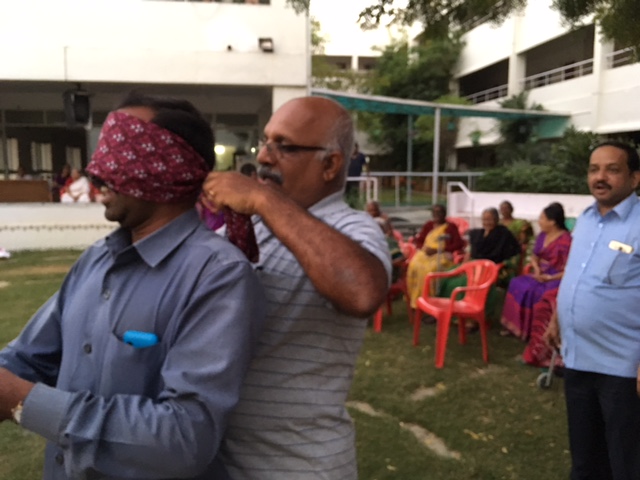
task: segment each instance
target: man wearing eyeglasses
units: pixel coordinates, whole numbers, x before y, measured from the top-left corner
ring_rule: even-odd
[[[291,100],[276,111],[266,125],[258,157],[260,182],[253,182],[235,173],[214,172],[209,175],[203,190],[212,203],[253,215],[260,254],[258,272],[267,293],[267,322],[242,390],[239,404],[232,414],[220,453],[230,475],[233,479],[357,479],[353,424],[344,405],[368,318],[382,304],[388,287],[391,265],[387,245],[381,230],[368,214],[352,210],[343,200],[348,163],[353,147],[353,122],[347,111],[334,101],[317,96]]]
[[[131,94],[104,122],[98,146],[87,169],[102,192],[106,218],[119,223],[121,227],[86,250],[67,275],[60,290],[37,312],[20,335],[0,353],[0,421],[11,418],[22,427],[47,439],[44,479],[56,480],[87,478],[132,479],[188,478],[194,480],[227,479],[216,456],[229,412],[238,400],[240,387],[263,324],[265,303],[261,284],[243,254],[223,238],[208,230],[200,221],[194,205],[213,162],[213,137],[209,124],[189,102]]]

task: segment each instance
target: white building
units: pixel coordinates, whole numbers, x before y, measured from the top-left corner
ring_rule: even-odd
[[[466,34],[464,38],[466,45],[461,57],[456,76],[461,96],[465,96],[477,104],[496,106],[500,99],[528,90],[530,102],[541,104],[547,110],[571,113],[571,123],[580,130],[604,134],[624,133],[640,141],[640,63],[633,63],[631,54],[624,46],[603,40],[597,27],[593,23],[573,31],[562,24],[559,13],[551,8],[552,0],[529,0],[528,5],[521,13],[512,16],[499,26],[481,24]],[[480,133],[479,144],[486,145],[496,143],[498,139],[496,124],[490,120],[465,119],[461,122],[457,145],[459,162],[465,163],[478,155],[477,149],[472,149],[472,132]]]
[[[145,93],[174,96],[189,99],[209,118],[214,129],[219,153],[225,146],[225,153],[218,155],[219,168],[233,168],[234,155],[251,154],[261,130],[273,110],[289,99],[306,93],[309,63],[307,19],[286,6],[286,0],[165,1],[153,0],[0,0],[0,173],[16,172],[18,166],[45,174],[58,171],[65,162],[80,166],[86,162],[87,152],[95,143],[100,126],[107,113],[127,91],[136,88]],[[69,128],[65,120],[62,93],[79,87],[90,94],[92,120],[87,127]]]

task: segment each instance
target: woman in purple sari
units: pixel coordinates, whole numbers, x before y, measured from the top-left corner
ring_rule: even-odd
[[[501,333],[505,335],[511,334],[525,341],[530,337],[534,306],[539,302],[547,291],[557,289],[565,267],[571,243],[571,236],[565,225],[565,218],[563,206],[558,203],[553,203],[544,209],[539,218],[539,223],[541,231],[536,240],[531,260],[532,270],[529,274],[516,277],[510,282],[503,309],[501,322],[504,328]]]

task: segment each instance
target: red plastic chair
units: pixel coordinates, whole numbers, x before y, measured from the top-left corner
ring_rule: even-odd
[[[389,287],[386,298],[386,307],[388,315],[392,315],[392,302],[401,294],[406,301],[408,311],[410,311],[410,302],[407,288],[406,275],[409,260],[407,258],[404,263],[400,278]],[[374,332],[379,333],[382,329],[383,314],[382,305],[374,315],[373,324]]]
[[[453,271],[432,273],[426,277],[422,295],[417,299],[417,307],[414,320],[414,330],[413,345],[417,346],[419,341],[422,312],[434,316],[437,322],[435,359],[435,368],[442,368],[444,364],[445,354],[450,325],[452,317],[458,317],[459,340],[461,344],[466,344],[466,337],[465,320],[473,320],[478,322],[481,337],[483,358],[488,363],[487,324],[485,318],[485,305],[490,286],[496,282],[498,274],[499,266],[488,260],[474,260],[463,264]],[[436,279],[456,276],[464,274],[467,276],[467,286],[454,288],[450,298],[444,298],[430,296],[432,281]],[[457,299],[463,293],[463,298]]]
[[[461,237],[463,237],[469,229],[469,222],[462,218],[458,217],[448,217],[446,220],[451,223],[455,225],[457,228]]]

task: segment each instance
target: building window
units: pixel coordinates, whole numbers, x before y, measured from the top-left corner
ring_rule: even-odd
[[[52,147],[50,143],[31,142],[31,154],[32,172],[37,173],[35,172],[41,173],[43,172],[48,173],[52,172]]]
[[[72,169],[73,168],[82,169],[82,152],[80,148],[76,147],[66,147],[66,163],[70,165]]]
[[[8,157],[6,160],[4,157],[4,148],[0,139],[0,155],[1,165],[6,166],[6,170],[14,172],[18,170],[19,163],[18,142],[17,138],[7,138],[7,149]]]

